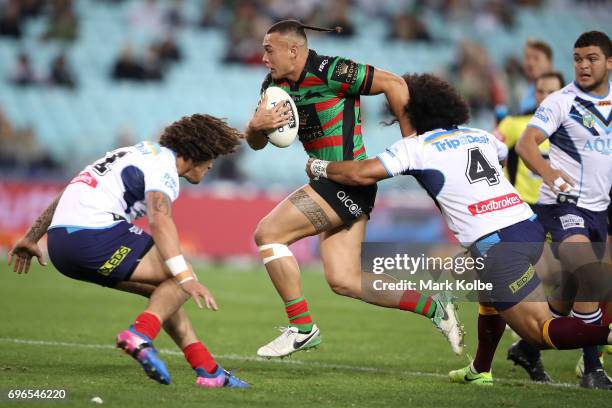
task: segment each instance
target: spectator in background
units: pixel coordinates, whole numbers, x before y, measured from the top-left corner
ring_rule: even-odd
[[[22,34],[22,16],[20,10],[19,2],[16,0],[9,0],[0,16],[0,36],[9,37],[16,39],[21,38]]]
[[[128,45],[121,50],[112,72],[112,78],[116,80],[126,80],[143,81],[145,78],[145,70],[142,64],[134,57],[133,49]]]
[[[10,77],[10,81],[14,84],[20,86],[28,86],[36,84],[39,81],[32,67],[31,62],[29,55],[23,52],[18,55],[18,58]]]
[[[159,35],[165,30],[164,21],[164,15],[159,5],[157,0],[140,0],[132,10],[130,11],[129,20],[130,25],[140,30]]]
[[[220,28],[223,26],[224,16],[226,9],[224,6],[223,0],[203,0],[202,5],[202,13],[199,22],[199,26],[202,28]]]
[[[57,56],[54,59],[51,64],[49,77],[48,80],[50,84],[56,86],[69,88],[71,89],[76,88],[76,82],[73,74],[69,66],[67,59],[66,54],[62,52]]]
[[[166,27],[169,31],[173,31],[182,28],[185,24],[185,19],[183,13],[183,0],[172,0],[172,1],[165,13],[164,18],[164,23]]]
[[[25,18],[38,17],[43,13],[46,0],[20,0],[19,2],[22,16]]]
[[[391,29],[388,36],[388,39],[406,42],[412,42],[417,41],[430,42],[433,40],[425,23],[421,17],[415,13],[406,13],[406,12],[392,17],[392,23],[390,27]]]
[[[246,1],[239,1],[236,5],[233,13],[234,19],[228,26],[227,37],[228,35],[228,46],[223,61],[225,63],[255,64],[257,65],[261,64],[261,43],[260,38],[263,38],[267,29],[269,21],[258,15],[258,11],[253,3]]]
[[[57,40],[71,42],[75,40],[78,36],[78,20],[73,8],[72,0],[53,0],[51,4],[51,11],[46,32],[43,36],[43,39],[48,40]]]
[[[156,44],[156,52],[158,53],[161,64],[165,67],[171,63],[180,62],[182,58],[182,53],[176,42],[174,38],[171,34],[167,34],[164,40]]]
[[[153,44],[147,48],[145,57],[143,65],[144,71],[144,80],[151,81],[159,81],[163,80],[164,74],[162,64],[158,50],[155,44]]]
[[[339,26],[342,27],[342,32],[336,33],[334,37],[347,38],[351,37],[355,35],[355,28],[348,15],[349,9],[349,5],[347,0],[338,0],[340,1],[331,2],[330,8],[326,14],[329,16],[325,25],[331,27]]]
[[[474,115],[477,116],[488,110],[493,110],[494,107],[505,103],[505,96],[499,75],[490,59],[486,49],[476,43],[468,41],[465,41],[459,45],[459,51],[457,59],[451,69],[450,76],[460,92],[467,100]]]
[[[527,89],[519,105],[519,114],[526,114],[534,111],[537,106],[535,95],[535,82],[539,77],[545,73],[553,71],[553,51],[548,43],[538,40],[532,39],[528,40],[524,48],[523,59],[523,72],[528,82]]]

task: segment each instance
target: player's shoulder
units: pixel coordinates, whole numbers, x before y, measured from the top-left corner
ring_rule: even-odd
[[[309,53],[307,60],[306,67],[307,72],[320,78],[326,80],[328,76],[329,72],[330,66],[334,65],[339,57],[320,54],[310,48]]]
[[[557,105],[561,106],[571,104],[577,96],[578,96],[583,92],[574,84],[576,83],[572,82],[560,89],[552,93],[546,97],[542,104],[545,105]]]
[[[155,167],[164,166],[175,164],[176,155],[172,150],[155,142],[149,141],[142,141],[131,147],[136,153],[136,159],[141,162],[148,163],[154,163]]]

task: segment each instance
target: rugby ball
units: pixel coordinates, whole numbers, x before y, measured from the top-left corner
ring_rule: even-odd
[[[264,95],[267,96],[267,109],[271,109],[279,104],[284,104],[290,108],[290,110],[287,114],[289,117],[289,123],[268,133],[267,134],[268,139],[274,146],[283,148],[288,146],[293,143],[297,136],[299,127],[299,118],[296,106],[289,94],[280,87],[270,87],[265,90]]]

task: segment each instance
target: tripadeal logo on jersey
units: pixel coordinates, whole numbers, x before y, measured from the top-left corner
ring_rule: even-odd
[[[447,149],[456,149],[463,145],[474,144],[474,143],[483,144],[488,144],[489,142],[488,138],[484,135],[477,135],[461,134],[461,135],[450,137],[440,140],[431,142],[432,144],[437,150],[439,152],[445,151]]]

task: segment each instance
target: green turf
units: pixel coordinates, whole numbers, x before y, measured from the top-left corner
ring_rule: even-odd
[[[281,361],[261,361],[254,358],[256,349],[276,336],[275,327],[285,324],[284,310],[264,270],[234,271],[227,267],[201,268],[198,274],[214,293],[221,308],[219,312],[200,311],[189,304],[188,309],[200,336],[223,365],[254,385],[250,390],[207,390],[195,388],[193,372],[164,333],[155,341],[158,348],[175,350],[172,354],[163,354],[172,375],[173,385],[161,386],[147,378],[133,360],[116,349],[78,346],[15,343],[6,339],[34,340],[111,346],[118,331],[126,327],[144,307],[145,299],[65,278],[52,268],[35,267],[27,277],[10,273],[2,261],[0,274],[0,391],[15,388],[64,388],[71,394],[68,401],[56,402],[57,406],[94,406],[88,400],[99,395],[106,405],[123,407],[148,406],[202,407],[207,406],[346,406],[525,407],[562,406],[599,407],[610,406],[610,394],[604,391],[583,390],[575,387],[538,385],[526,382],[524,373],[512,367],[505,359],[505,350],[513,340],[508,334],[504,335],[494,367],[495,387],[484,389],[449,383],[445,376],[448,371],[468,364],[466,360],[455,357],[441,336],[426,319],[398,311],[378,308],[332,294],[320,273],[304,273],[303,282],[313,317],[322,330],[324,341],[317,351],[300,353]],[[579,352],[545,352],[545,363],[551,375],[559,382],[575,384],[573,369]],[[460,304],[460,312],[468,333],[468,350],[474,354],[476,309],[473,304]],[[31,402],[10,404],[0,399],[0,406],[27,406]]]

